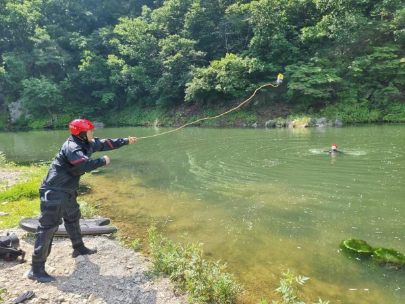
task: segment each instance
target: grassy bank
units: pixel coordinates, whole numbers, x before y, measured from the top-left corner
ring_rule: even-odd
[[[321,119],[323,125],[345,124],[405,122],[405,106],[393,105],[385,111],[370,108],[365,104],[358,104],[352,105],[341,103],[333,105],[329,104],[316,112],[312,110],[306,111],[287,104],[274,104],[266,106],[248,104],[219,118],[211,119],[229,110],[239,104],[235,104],[226,106],[204,107],[198,104],[184,104],[175,108],[167,109],[152,107],[146,108],[130,107],[120,110],[112,110],[107,113],[101,112],[89,114],[86,118],[95,121],[101,122],[106,126],[114,127],[121,126],[152,126],[175,127],[201,120],[194,126],[210,127],[309,127],[318,125]],[[49,116],[39,116],[21,117],[14,123],[8,126],[0,124],[0,129],[31,129],[38,130],[50,127],[54,129],[66,129],[70,121],[81,114],[73,113],[56,114],[56,121]]]
[[[0,181],[0,211],[8,215],[0,216],[0,229],[3,229],[16,226],[22,218],[26,217],[39,215],[39,202],[38,191],[39,185],[43,177],[46,173],[47,168],[44,166],[36,166],[34,165],[22,167],[6,161],[4,155],[0,154],[0,163],[1,175],[2,177]]]

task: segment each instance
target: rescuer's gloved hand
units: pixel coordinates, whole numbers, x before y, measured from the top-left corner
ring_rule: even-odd
[[[129,144],[135,143],[139,140],[137,139],[139,138],[135,137],[128,136]]]

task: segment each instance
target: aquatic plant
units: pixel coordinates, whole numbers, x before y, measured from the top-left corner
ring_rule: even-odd
[[[282,294],[283,301],[282,304],[305,304],[305,302],[301,301],[301,293],[296,285],[304,285],[309,278],[301,275],[295,276],[292,270],[288,269],[287,272],[283,273],[284,278],[280,278],[280,287],[276,288],[276,292]],[[330,301],[324,301],[320,298],[318,298],[318,302],[313,304],[328,304]],[[260,304],[267,304],[267,300],[262,298]],[[272,301],[272,304],[279,304],[279,301]]]
[[[220,261],[213,262],[202,259],[203,252],[202,247],[202,243],[196,243],[184,245],[172,241],[164,237],[156,232],[156,228],[152,226],[149,230],[149,243],[155,271],[169,275],[170,279],[174,282],[177,287],[186,291],[189,296],[189,302],[194,303],[236,303],[238,297],[243,294],[243,288],[235,282],[232,274],[226,272],[226,264],[221,264]]]

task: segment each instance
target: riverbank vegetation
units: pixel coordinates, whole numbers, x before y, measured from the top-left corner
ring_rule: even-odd
[[[229,116],[211,124],[238,125],[257,123],[293,114],[314,117],[325,117],[330,121],[340,120],[345,123],[366,122],[405,122],[405,10],[401,0],[379,1],[258,0],[254,1],[242,0],[213,1],[209,0],[119,0],[115,1],[7,0],[0,3],[0,31],[0,129],[58,127],[65,126],[71,119],[79,116],[104,122],[108,125],[176,125],[233,107],[250,96],[256,88],[266,83],[274,83],[279,72],[286,74],[284,83],[278,88],[269,87],[262,90],[235,115],[242,118]]]
[[[183,245],[172,241],[158,234],[155,227],[149,228],[149,240],[150,250],[156,272],[167,274],[173,282],[180,288],[186,291],[189,296],[190,303],[236,303],[237,298],[241,296],[243,292],[243,287],[236,283],[232,274],[226,272],[226,264],[221,263],[220,261],[212,262],[203,259],[203,244],[199,242]]]

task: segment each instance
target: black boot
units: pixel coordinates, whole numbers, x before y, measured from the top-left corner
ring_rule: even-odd
[[[32,266],[32,267],[28,275],[28,278],[32,280],[35,280],[42,283],[46,283],[51,282],[56,280],[56,279],[48,274],[45,270],[45,266]]]
[[[75,258],[80,255],[89,255],[93,254],[97,252],[97,250],[96,248],[92,249],[87,248],[83,243],[79,246],[75,246],[72,255],[72,257]]]

